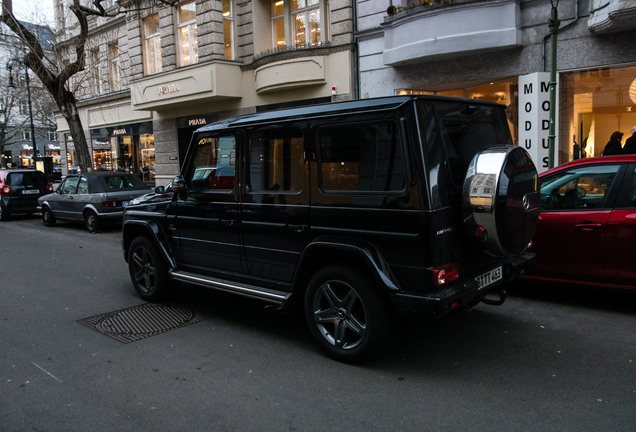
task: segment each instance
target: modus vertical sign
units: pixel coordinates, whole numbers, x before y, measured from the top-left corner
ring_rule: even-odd
[[[549,165],[549,140],[550,118],[550,96],[549,87],[550,75],[546,72],[539,72],[519,77],[519,145],[525,148],[533,159],[539,173],[547,170]],[[555,149],[558,145],[555,141]]]

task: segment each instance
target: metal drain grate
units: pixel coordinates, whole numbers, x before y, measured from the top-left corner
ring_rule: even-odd
[[[96,330],[123,343],[128,343],[160,334],[171,330],[189,325],[209,318],[208,315],[199,313],[186,307],[148,303],[84,319],[77,321],[81,324]]]

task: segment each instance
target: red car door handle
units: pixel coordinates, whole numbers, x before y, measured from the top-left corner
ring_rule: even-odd
[[[591,231],[599,229],[603,226],[599,223],[582,223],[576,225],[576,228],[585,231]]]

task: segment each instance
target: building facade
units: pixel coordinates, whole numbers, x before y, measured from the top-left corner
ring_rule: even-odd
[[[549,95],[552,50],[549,23],[553,6],[549,0],[359,0],[357,4],[357,29],[355,37],[359,48],[359,98],[415,93],[435,94],[491,100],[507,105],[511,130],[517,143],[528,149],[540,171],[547,169],[550,100]],[[636,0],[560,0],[556,9],[560,24],[556,39],[556,69],[557,75],[555,164],[561,164],[577,157],[600,155],[612,132],[621,131],[628,138],[636,121]]]
[[[25,51],[20,41],[4,24],[0,24],[0,168],[32,168],[36,167],[33,157],[35,144],[38,158],[48,157],[56,171],[60,165],[60,147],[55,130],[54,103],[39,81],[21,61]],[[52,47],[48,41],[54,33],[47,27],[23,22],[39,38],[45,49]],[[41,165],[38,169],[44,169]]]
[[[95,169],[127,170],[137,172],[147,181],[160,185],[168,183],[177,173],[194,129],[212,121],[270,108],[354,98],[355,47],[353,41],[353,9],[351,0],[188,0],[172,8],[150,2],[136,12],[111,18],[92,19],[86,72],[72,83],[78,97],[80,114],[90,145]],[[56,19],[59,31],[63,38],[74,34],[73,21],[63,0],[57,0]],[[58,119],[58,131],[63,136],[66,170],[74,169],[73,143],[64,120]],[[71,52],[72,42],[70,38],[67,48]]]

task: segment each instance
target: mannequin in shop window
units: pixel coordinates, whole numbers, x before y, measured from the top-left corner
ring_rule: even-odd
[[[627,139],[624,146],[623,151],[626,154],[636,154],[636,125],[631,128],[632,136]]]
[[[615,131],[611,136],[610,140],[609,140],[604,149],[602,155],[604,156],[615,155],[619,155],[623,153],[623,150],[621,142],[623,135],[624,134],[618,131]]]

